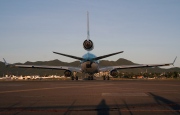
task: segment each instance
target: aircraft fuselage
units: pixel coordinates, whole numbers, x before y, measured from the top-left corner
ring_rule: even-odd
[[[82,58],[85,60],[81,61],[81,69],[83,73],[87,73],[91,75],[95,74],[93,73],[98,73],[99,71],[99,65],[98,67],[99,61],[95,60],[93,60],[96,56],[93,54],[88,52],[87,54],[86,52],[85,56],[84,54]]]
[[[81,65],[81,69],[83,73],[87,73],[91,75],[95,74],[93,73],[98,73],[99,72],[99,68],[98,63],[97,63],[90,61],[85,61],[87,62],[83,62]]]

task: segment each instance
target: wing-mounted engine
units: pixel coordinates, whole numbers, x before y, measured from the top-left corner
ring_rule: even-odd
[[[113,77],[117,77],[119,72],[118,71],[114,69],[115,70],[111,70],[110,73],[110,75]]]
[[[86,40],[83,42],[83,46],[85,50],[90,51],[94,49],[94,45],[92,41],[90,40]]]
[[[72,76],[72,72],[70,70],[66,70],[64,73],[65,77],[69,77]]]

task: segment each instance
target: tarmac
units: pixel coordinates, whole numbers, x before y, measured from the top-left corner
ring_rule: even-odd
[[[180,81],[170,80],[122,80],[116,81],[108,80],[110,81],[94,80],[90,81],[86,80],[80,80],[78,81],[0,81],[0,114],[3,115],[53,115],[138,115],[142,114],[149,115],[158,115],[162,114],[169,115],[180,115]]]

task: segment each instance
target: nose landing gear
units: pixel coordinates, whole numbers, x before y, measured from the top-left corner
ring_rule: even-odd
[[[88,76],[88,80],[93,80],[94,79],[93,76]]]

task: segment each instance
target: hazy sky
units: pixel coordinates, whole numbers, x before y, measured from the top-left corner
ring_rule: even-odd
[[[112,53],[119,51],[124,51],[124,53],[104,59],[115,61],[120,58],[124,58],[132,61],[136,63],[145,64],[168,63],[173,61],[176,56],[178,56],[175,66],[180,67],[180,12],[180,0],[0,0],[0,57],[2,61],[3,56],[10,63],[14,63],[19,62],[23,63],[27,61],[47,61],[57,59],[67,62],[71,62],[76,60],[51,53],[55,51],[82,57],[81,56],[87,52],[83,48],[82,43],[87,38],[86,15],[87,11],[89,11],[90,21],[90,38],[95,44],[93,52],[97,56]]]

